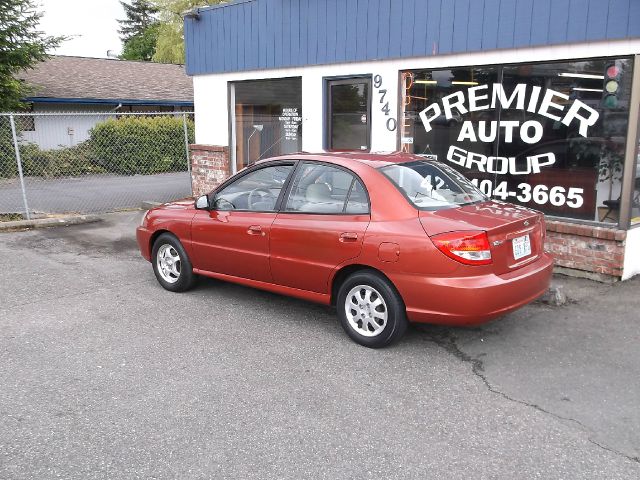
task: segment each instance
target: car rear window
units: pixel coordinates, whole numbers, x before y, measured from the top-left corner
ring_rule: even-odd
[[[416,160],[417,161],[388,165],[379,169],[407,198],[417,208],[427,210],[435,210],[479,202],[488,200],[486,196],[482,193],[466,178],[462,174],[447,166],[436,161]]]

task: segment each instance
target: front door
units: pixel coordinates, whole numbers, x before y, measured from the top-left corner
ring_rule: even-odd
[[[321,163],[305,162],[298,169],[289,195],[284,206],[271,226],[271,269],[274,283],[320,293],[328,293],[329,278],[336,267],[360,254],[364,236],[370,220],[368,199],[362,183],[351,173],[343,169]]]
[[[327,109],[327,139],[326,143],[329,150],[340,151],[361,150],[366,151],[370,149],[371,91],[370,78],[354,78],[345,80],[330,80],[327,84],[327,98],[328,102]]]
[[[212,209],[208,211],[198,211],[192,222],[192,242],[194,254],[193,264],[195,268],[211,272],[268,282],[272,281],[269,262],[269,246],[272,224],[276,217],[276,208],[286,180],[293,170],[293,164],[281,164],[259,168],[249,172],[217,192],[212,201]]]

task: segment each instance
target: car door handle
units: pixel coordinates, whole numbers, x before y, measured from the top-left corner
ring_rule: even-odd
[[[354,232],[344,232],[340,234],[340,236],[339,240],[342,242],[350,242],[357,241],[358,237],[358,234]]]
[[[248,228],[247,233],[250,235],[260,235],[264,236],[265,234],[262,230],[261,226],[259,225],[252,225]]]

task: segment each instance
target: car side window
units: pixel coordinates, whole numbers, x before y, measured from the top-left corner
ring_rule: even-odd
[[[323,164],[304,163],[296,174],[286,205],[286,211],[328,214],[336,214],[345,213],[345,208],[348,204],[347,198],[353,190],[354,182],[360,183],[353,175],[342,169]],[[350,208],[355,211],[347,213],[358,213],[354,210],[363,210],[355,205],[358,201],[356,192],[354,195],[354,206]],[[366,209],[368,212],[368,206],[363,188],[360,184],[360,189],[365,198]]]
[[[345,208],[345,213],[354,214],[369,214],[369,208],[368,197],[362,184],[359,180],[355,179]]]
[[[226,187],[216,194],[213,203],[215,210],[236,210],[270,212],[275,211],[277,200],[284,185],[293,168],[293,165],[276,165],[267,167],[248,173]]]

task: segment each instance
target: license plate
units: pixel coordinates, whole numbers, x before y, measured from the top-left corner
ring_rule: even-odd
[[[515,238],[512,241],[513,250],[514,258],[517,260],[521,258],[525,257],[531,254],[531,247],[529,235],[528,234],[523,236]]]

